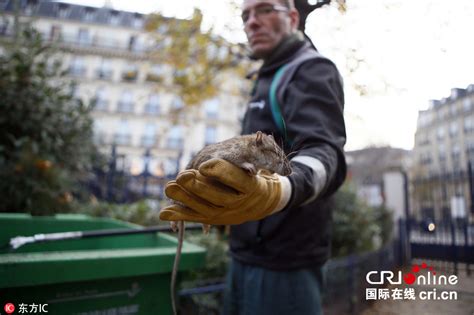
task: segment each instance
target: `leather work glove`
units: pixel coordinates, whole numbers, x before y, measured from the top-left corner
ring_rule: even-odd
[[[247,221],[258,220],[283,209],[291,196],[291,185],[288,178],[279,175],[261,171],[257,175],[253,175],[227,161],[220,159],[212,159],[201,164],[198,170],[186,170],[179,173],[175,181],[171,181],[166,185],[165,194],[170,198],[178,202],[160,210],[160,219],[170,221],[189,221],[215,225],[225,225],[240,224]]]

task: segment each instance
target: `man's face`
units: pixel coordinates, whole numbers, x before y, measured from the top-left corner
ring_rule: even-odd
[[[281,41],[285,37],[295,31],[298,24],[298,12],[294,9],[290,9],[285,6],[278,0],[244,0],[242,8],[242,16],[244,24],[244,28],[254,57],[264,59],[270,55],[273,50]]]

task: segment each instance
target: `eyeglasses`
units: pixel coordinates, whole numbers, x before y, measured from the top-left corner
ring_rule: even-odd
[[[253,8],[254,14],[254,15],[256,19],[268,16],[269,15],[274,12],[289,12],[288,8],[285,7],[280,5],[272,4],[263,4]],[[248,10],[244,10],[242,13],[241,17],[244,24],[249,20],[252,10],[250,9]]]

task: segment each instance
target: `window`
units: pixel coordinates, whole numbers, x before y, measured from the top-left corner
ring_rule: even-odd
[[[205,104],[205,108],[206,118],[210,119],[214,119],[218,118],[218,114],[219,104],[218,99],[214,98],[214,99],[206,101]]]
[[[457,104],[456,103],[452,103],[449,108],[450,114],[452,117],[456,115],[457,113],[457,106],[456,106]]]
[[[124,72],[122,74],[122,78],[124,81],[131,82],[136,81],[136,80],[138,76],[138,68],[136,65],[132,65],[128,64],[130,65],[126,65]]]
[[[149,96],[148,102],[145,106],[145,113],[156,115],[160,113],[159,96],[158,94],[153,94]]]
[[[67,18],[69,14],[70,10],[70,8],[68,4],[63,3],[59,3],[59,8],[58,13],[60,18]]]
[[[183,131],[181,126],[174,126],[168,131],[167,147],[173,149],[182,149],[183,147]]]
[[[84,20],[87,22],[92,22],[94,20],[95,16],[95,10],[92,8],[86,8],[85,11]]]
[[[25,9],[25,14],[28,15],[32,15],[37,11],[38,5],[38,1],[36,0],[28,0]]]
[[[457,144],[453,146],[451,154],[452,154],[452,161],[453,165],[452,166],[455,171],[459,171],[460,169],[460,148]]]
[[[205,145],[211,144],[216,142],[217,136],[217,128],[214,126],[207,126],[205,132]]]
[[[122,92],[120,99],[118,103],[118,109],[117,107],[118,112],[130,113],[133,112],[134,103],[134,99],[133,95],[131,91],[125,90],[127,91]]]
[[[163,80],[164,72],[165,74],[164,67],[161,65],[153,65],[147,75],[146,80],[152,82],[160,82]]]
[[[446,104],[438,109],[437,116],[438,121],[443,121],[448,117],[449,113],[449,109]]]
[[[104,58],[101,62],[99,67],[97,70],[97,77],[100,79],[111,79],[113,75],[112,65],[110,60]]]
[[[139,15],[135,15],[133,19],[133,20],[132,24],[134,28],[140,29],[143,28],[144,24],[143,18]]]
[[[129,126],[128,121],[124,120],[121,120],[119,124],[116,132],[114,136],[114,143],[118,145],[129,145],[131,142],[131,135]]]
[[[105,88],[104,87],[100,87],[102,88],[97,89],[95,96],[95,105],[94,110],[101,111],[105,111],[108,109],[108,105],[109,103],[107,99],[107,92]]]
[[[428,134],[422,133],[417,133],[416,138],[418,145],[423,146],[430,144],[430,139]]]
[[[76,57],[72,59],[69,69],[69,72],[71,75],[79,77],[79,76],[83,76],[85,75],[86,67],[85,69],[84,59],[80,57]]]
[[[155,124],[149,123],[145,125],[144,132],[142,138],[142,145],[148,147],[155,145],[156,141],[156,128]]]
[[[437,132],[437,138],[438,140],[442,140],[444,137],[445,131],[444,127],[438,127]]]
[[[119,13],[116,11],[112,11],[110,14],[110,24],[113,25],[118,25],[119,23]]]
[[[422,153],[420,156],[420,163],[424,165],[432,164],[431,163],[431,156],[430,154],[426,152],[427,153]]]
[[[453,146],[452,151],[452,155],[453,159],[458,159],[460,156],[460,148],[458,144],[457,144]]]
[[[438,153],[439,161],[441,162],[446,160],[446,153],[444,145],[440,145],[438,148]]]
[[[453,122],[450,124],[449,131],[450,137],[455,137],[457,135],[458,131],[458,126],[457,122]]]
[[[50,31],[50,40],[52,41],[57,40],[61,38],[62,29],[60,25],[52,25]]]
[[[474,127],[473,117],[466,117],[464,121],[464,129],[465,133],[469,133],[473,131]]]
[[[78,32],[78,38],[77,36],[78,44],[82,46],[86,46],[91,44],[91,39],[89,34],[89,30],[85,28],[80,28]]]
[[[472,106],[472,102],[470,98],[465,98],[463,101],[463,108],[465,112],[466,110],[466,112],[471,110]]]

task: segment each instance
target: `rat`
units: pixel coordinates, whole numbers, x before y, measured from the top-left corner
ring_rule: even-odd
[[[191,169],[198,170],[201,164],[213,158],[219,158],[227,161],[247,171],[250,175],[255,176],[259,170],[265,170],[285,176],[292,174],[290,164],[283,150],[275,141],[272,135],[267,135],[259,130],[253,134],[237,136],[223,141],[208,145],[199,151],[186,166],[186,169]],[[184,221],[171,222],[173,231],[178,230],[178,245],[172,271],[171,282],[171,294],[173,313],[177,315],[176,300],[176,281],[185,230]],[[209,231],[210,225],[203,225],[203,229],[206,234]]]

